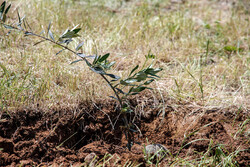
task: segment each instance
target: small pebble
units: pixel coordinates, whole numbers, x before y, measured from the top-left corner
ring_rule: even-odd
[[[163,159],[166,155],[168,151],[163,145],[159,144],[149,144],[151,145],[147,145],[145,148],[146,156],[150,157],[156,155],[157,158],[159,159]]]

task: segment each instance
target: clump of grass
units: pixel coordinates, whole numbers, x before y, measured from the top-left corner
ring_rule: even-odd
[[[243,2],[236,2],[237,10],[230,2],[222,6],[216,1],[211,2],[203,1],[196,3],[188,1],[184,4],[173,4],[169,2],[131,2],[120,1],[114,3],[108,0],[100,2],[96,1],[87,2],[77,1],[35,1],[17,2],[15,8],[19,8],[20,15],[26,14],[33,27],[42,28],[47,27],[48,22],[53,21],[52,31],[56,34],[60,34],[59,30],[79,22],[84,31],[80,34],[84,37],[85,46],[81,51],[87,54],[91,54],[97,51],[102,55],[108,51],[113,55],[112,61],[118,61],[117,66],[112,71],[121,76],[126,74],[127,69],[131,69],[137,64],[142,64],[144,56],[150,51],[159,57],[157,63],[166,71],[162,75],[163,80],[156,82],[163,97],[170,97],[178,101],[190,102],[210,106],[219,106],[238,105],[248,106],[249,91],[248,80],[249,39],[247,36],[249,24],[248,14],[242,13]],[[35,49],[22,42],[22,37],[17,33],[12,32],[9,37],[12,41],[4,40],[5,36],[1,35],[1,51],[5,56],[1,58],[1,63],[11,71],[20,72],[22,68],[32,66],[31,78],[36,78],[37,86],[29,89],[30,94],[35,94],[40,91],[34,98],[26,98],[23,103],[26,107],[36,103],[42,108],[58,105],[72,107],[78,104],[80,100],[93,100],[108,96],[108,91],[102,88],[100,83],[94,74],[85,75],[87,68],[81,65],[67,66],[74,56],[64,53],[59,57],[52,56],[52,46],[44,43]],[[200,65],[200,58],[206,51],[206,41],[210,41],[207,56],[202,58],[202,67]],[[202,68],[203,94],[197,82],[201,76],[200,70]],[[27,57],[22,66],[18,63],[23,57]],[[16,108],[18,103],[11,102],[10,108]],[[228,46],[232,46],[236,51],[227,51]],[[42,80],[45,76],[49,78],[47,82]],[[14,18],[9,18],[9,22],[13,22]],[[34,39],[26,39],[34,43]],[[17,47],[17,43],[21,43],[22,45]],[[56,62],[56,58],[60,63]]]

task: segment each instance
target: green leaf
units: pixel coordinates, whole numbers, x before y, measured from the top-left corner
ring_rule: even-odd
[[[1,5],[0,9],[0,13],[3,14],[5,8],[6,2],[4,1]]]
[[[116,88],[116,91],[117,89],[119,93],[126,94],[126,93],[121,90],[122,89]]]
[[[61,52],[65,50],[66,49],[62,49],[55,54],[57,55],[61,53]]]
[[[12,26],[6,25],[2,25],[7,29],[14,29]]]
[[[61,37],[67,33],[68,31],[69,33],[69,29],[67,28],[64,32],[60,37]]]
[[[7,14],[11,6],[11,3],[6,9],[4,13]]]
[[[134,78],[138,81],[136,82],[139,82],[146,79],[147,78],[147,74],[145,72],[141,71],[136,74],[136,78]]]
[[[59,38],[74,38],[80,36],[73,31],[69,31],[67,32],[63,35]]]
[[[161,71],[163,70],[160,68],[152,69],[154,68],[147,68],[145,71],[145,73],[150,75],[155,76],[159,78],[157,75],[154,75]]]
[[[111,62],[106,66],[109,68],[110,68],[117,62],[113,61]]]
[[[80,42],[82,43],[78,44],[77,48],[76,46],[76,51],[77,51],[83,46],[84,42]]]
[[[106,74],[104,70],[100,67],[93,67],[95,68],[91,67],[89,68],[96,73],[104,75]]]
[[[130,76],[131,76],[133,72],[139,68],[139,65],[138,65],[132,69],[129,75]]]
[[[139,86],[135,88],[133,87],[131,88],[129,92],[138,93],[146,89],[152,89],[147,87],[141,86]]]
[[[128,78],[130,79],[122,80],[120,82],[121,84],[127,86],[128,85],[133,86],[131,84],[138,81],[136,80],[138,79]]]
[[[54,42],[55,40],[51,31],[49,30],[48,32],[50,37]]]
[[[46,32],[43,30],[42,30],[39,35],[41,35]]]
[[[107,75],[112,78],[116,80],[115,81],[120,79],[120,77],[116,75],[112,74],[104,74]]]
[[[51,26],[51,20],[50,22],[47,29],[48,34],[47,34],[48,36]]]
[[[144,85],[148,85],[154,81],[154,79],[153,79],[146,81],[144,84]]]
[[[6,16],[5,12],[2,16],[2,21],[5,22],[7,17]]]
[[[71,31],[75,30],[79,25],[80,24],[77,25],[71,29]]]
[[[91,68],[92,68],[92,66],[87,59],[84,59],[87,65]]]
[[[96,55],[95,60],[94,58],[93,64],[96,64],[98,61],[100,57],[101,56]]]
[[[21,20],[18,10],[17,11],[19,23],[19,26],[21,24]]]
[[[83,61],[83,59],[80,59],[76,60],[70,63],[71,64],[77,63],[78,62]]]
[[[88,56],[82,53],[77,53],[78,56],[82,58],[95,58],[97,56],[95,55],[88,55]]]
[[[31,32],[26,31],[24,34],[27,36],[30,35],[35,35]]]
[[[58,43],[63,44],[64,43],[68,45],[69,43],[73,41],[71,38],[64,40],[63,41],[60,37],[59,40],[60,42]]]
[[[85,58],[87,56],[85,54],[81,53],[77,53],[78,56],[82,58]]]
[[[108,96],[110,97],[118,101],[119,101],[116,97],[112,96]]]
[[[75,29],[72,31],[76,34],[82,29],[80,28],[76,29]]]
[[[102,62],[108,58],[110,54],[108,53],[104,55],[98,59],[98,62]]]
[[[137,92],[137,93],[142,91],[146,89],[148,87],[138,86],[137,88],[133,88],[131,92]]]

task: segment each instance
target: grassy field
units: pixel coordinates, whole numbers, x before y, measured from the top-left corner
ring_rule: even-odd
[[[72,28],[77,25],[82,28],[80,35],[69,47],[75,48],[79,42],[84,41],[81,52],[89,55],[111,53],[110,59],[117,62],[111,72],[123,78],[128,75],[131,69],[138,64],[142,66],[146,55],[150,53],[157,56],[153,66],[160,67],[164,70],[159,74],[161,78],[152,84],[153,90],[147,90],[140,100],[145,100],[152,97],[161,101],[161,106],[166,107],[163,103],[170,100],[173,106],[179,106],[183,104],[204,109],[236,107],[249,112],[250,104],[250,49],[250,4],[247,0],[229,1],[209,0],[110,0],[12,0],[7,2],[13,5],[6,23],[13,23],[17,18],[16,9],[20,12],[21,17],[25,15],[28,22],[34,32],[38,33],[47,28],[51,21],[54,37],[58,37],[68,28]],[[97,102],[101,100],[107,100],[113,94],[101,77],[94,73],[83,63],[69,64],[78,57],[66,51],[55,55],[61,49],[47,42],[33,46],[39,39],[31,37],[26,37],[21,33],[13,31],[8,35],[4,35],[9,31],[0,25],[0,100],[0,110],[7,113],[29,108],[41,110],[45,112],[63,109],[73,109],[86,101]]]
[[[161,79],[152,87],[156,88],[150,93],[160,95],[164,98],[169,98],[179,101],[190,102],[196,105],[224,107],[234,105],[241,106],[245,108],[249,107],[249,15],[248,10],[250,4],[246,1],[239,1],[233,4],[229,2],[207,1],[188,1],[184,3],[172,3],[168,1],[113,1],[109,0],[101,1],[52,1],[48,0],[40,1],[11,1],[15,9],[19,9],[20,15],[25,15],[33,30],[38,33],[47,28],[50,21],[52,22],[52,31],[59,36],[64,30],[78,24],[82,28],[81,37],[77,40],[85,42],[82,52],[88,54],[97,54],[111,53],[111,58],[117,62],[112,72],[123,77],[137,64],[141,64],[149,52],[157,56],[156,65],[165,69],[161,74]],[[60,107],[72,107],[84,100],[106,99],[110,93],[103,81],[93,73],[84,64],[70,65],[68,64],[77,58],[73,55],[65,52],[60,55],[55,55],[59,49],[50,44],[45,43],[37,46],[31,46],[39,39],[25,38],[21,34],[14,32],[7,37],[2,35],[8,31],[1,28],[1,63],[8,71],[10,75],[4,75],[2,69],[1,92],[1,109],[6,110],[14,110],[18,108],[39,106],[43,108]],[[16,11],[12,10],[10,14],[13,20],[16,16]]]

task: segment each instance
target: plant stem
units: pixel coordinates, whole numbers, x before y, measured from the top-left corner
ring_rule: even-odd
[[[21,31],[25,34],[28,35],[32,35],[45,40],[55,44],[65,49],[66,50],[67,50],[80,57],[84,60],[90,64],[91,64],[87,59],[82,57],[78,55],[78,53],[69,48],[68,47],[61,44],[48,38],[34,33],[29,31],[25,31],[24,29],[20,29],[14,26],[10,25],[8,25],[4,23],[1,20],[0,24],[4,25],[16,30]],[[113,86],[107,78],[102,74],[100,74],[102,78],[106,81],[113,91],[118,100],[120,105],[120,110],[122,107],[122,101],[117,92]]]

